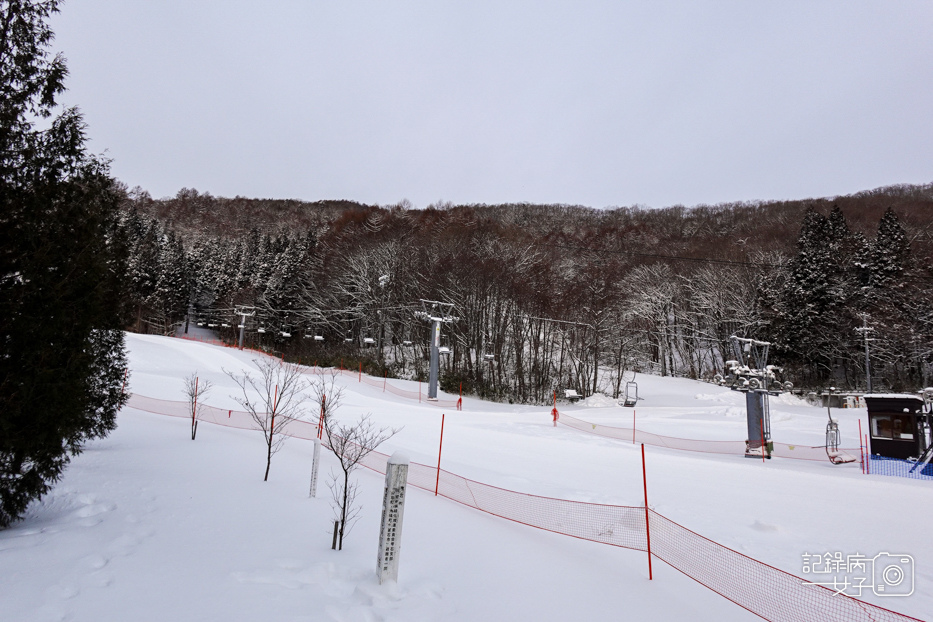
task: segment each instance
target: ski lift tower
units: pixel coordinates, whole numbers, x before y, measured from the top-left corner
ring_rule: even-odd
[[[414,312],[416,318],[431,322],[430,353],[429,383],[428,390],[428,400],[437,400],[437,390],[439,366],[439,358],[441,335],[441,324],[450,323],[459,319],[449,314],[454,304],[421,299],[422,310]]]
[[[241,316],[241,321],[239,325],[239,341],[238,346],[241,351],[243,349],[244,333],[246,317],[250,317],[255,316],[256,312],[255,307],[249,306],[241,306],[239,305],[235,307],[235,315]]]
[[[731,389],[745,393],[746,397],[748,438],[746,442],[746,457],[759,458],[770,458],[772,450],[770,427],[770,418],[768,396],[791,390],[793,385],[788,382],[781,384],[775,377],[780,368],[767,364],[770,342],[732,336],[730,338],[736,359],[726,362],[728,377],[722,381],[730,384]]]

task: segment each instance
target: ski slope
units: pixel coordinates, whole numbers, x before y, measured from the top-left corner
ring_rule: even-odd
[[[273,461],[269,482],[263,482],[264,446],[260,434],[203,424],[192,443],[188,421],[126,409],[120,413],[117,430],[76,457],[62,481],[15,526],[0,533],[0,600],[3,620],[479,620],[656,619],[749,620],[758,618],[656,560],[649,583],[646,554],[565,537],[506,521],[412,488],[405,509],[399,583],[379,586],[374,575],[383,477],[368,470],[357,471],[364,513],[339,552],[330,550],[332,513],[323,476],[315,499],[308,498],[312,443],[291,438]],[[862,475],[859,466],[774,459],[768,462],[647,447],[649,505],[665,516],[726,546],[799,576],[804,553],[906,553],[915,559],[915,593],[907,598],[865,596],[867,601],[924,619],[933,611],[933,548],[926,523],[933,510],[931,482]],[[552,425],[549,407],[512,406],[464,398],[463,412],[448,412],[341,377],[345,395],[336,416],[349,422],[368,412],[378,424],[402,428],[380,451],[404,450],[414,462],[436,465],[442,411],[446,414],[442,468],[475,480],[531,494],[609,504],[640,505],[643,497],[640,447]],[[129,334],[127,340],[131,364],[129,390],[140,395],[181,401],[183,376],[195,372],[216,384],[205,402],[223,408],[238,408],[235,385],[223,372],[249,370],[256,354],[176,339]],[[638,429],[671,436],[724,440],[745,438],[744,396],[691,380],[639,376]],[[789,396],[771,400],[774,440],[821,445],[827,413]],[[630,427],[633,410],[592,398],[594,405],[559,405],[561,411],[594,423]],[[836,410],[845,446],[857,445],[859,410]],[[322,476],[336,463],[326,455]]]

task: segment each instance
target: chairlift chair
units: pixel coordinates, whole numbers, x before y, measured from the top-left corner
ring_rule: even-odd
[[[638,387],[636,382],[632,381],[626,383],[623,404],[623,406],[629,407],[633,407],[636,405],[638,398]]]
[[[264,327],[260,326],[257,330],[257,332],[261,334],[265,334],[266,333],[266,329]]]
[[[450,346],[450,339],[448,335],[442,335],[442,340],[438,347],[438,355],[449,356],[453,350]]]
[[[364,345],[367,346],[371,346],[375,345],[375,341],[376,340],[371,337],[365,337],[363,340]]]
[[[564,394],[565,398],[569,400],[571,403],[575,403],[580,400],[581,400],[583,396],[577,393],[576,389],[564,389]]]

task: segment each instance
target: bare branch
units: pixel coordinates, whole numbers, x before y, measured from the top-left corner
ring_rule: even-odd
[[[359,421],[353,424],[340,424],[331,416],[324,417],[324,446],[332,452],[338,460],[341,472],[337,473],[331,472],[328,485],[332,492],[335,515],[340,522],[339,539],[341,550],[344,536],[352,524],[358,517],[361,508],[355,504],[356,492],[356,484],[350,482],[350,475],[361,462],[382,443],[398,433],[400,429],[382,427],[377,429],[371,420],[371,414],[361,416]]]
[[[183,379],[184,387],[183,391],[187,399],[192,418],[192,440],[196,439],[197,423],[204,409],[204,399],[210,391],[214,384],[207,380],[203,380],[199,379],[197,370]]]
[[[246,371],[242,376],[229,371],[223,370],[241,388],[242,396],[234,396],[235,400],[247,411],[257,426],[263,433],[267,449],[267,460],[264,481],[268,479],[272,456],[280,449],[286,438],[284,432],[289,422],[301,418],[304,414],[305,391],[309,386],[299,366],[272,359],[253,359],[259,371],[259,377],[255,377]]]

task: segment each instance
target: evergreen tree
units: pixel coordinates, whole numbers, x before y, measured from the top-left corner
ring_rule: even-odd
[[[22,516],[30,502],[41,497],[61,475],[71,456],[80,452],[86,440],[104,436],[115,427],[115,414],[125,400],[121,387],[126,369],[120,303],[126,262],[121,233],[116,226],[116,211],[123,192],[109,175],[106,163],[84,152],[84,123],[76,109],[65,109],[43,131],[34,126],[35,119],[52,117],[67,71],[62,57],[49,58],[47,51],[53,36],[47,22],[58,7],[59,1],[0,0],[0,529]]]
[[[916,363],[918,344],[916,340],[923,332],[923,326],[917,322],[925,310],[923,303],[917,304],[916,292],[907,287],[904,278],[910,266],[910,246],[906,235],[894,211],[888,208],[880,220],[877,234],[869,249],[867,266],[868,282],[866,307],[875,328],[873,350],[876,371],[882,384],[894,390],[903,390]]]
[[[871,286],[876,288],[887,287],[896,287],[907,266],[910,254],[910,246],[906,235],[894,211],[888,207],[880,221],[878,231],[875,240],[870,249],[869,277]]]
[[[190,278],[188,266],[188,260],[182,242],[176,234],[171,231],[162,236],[159,250],[158,275],[156,284],[154,305],[158,310],[166,328],[181,320],[187,312],[190,298]]]
[[[142,331],[145,317],[150,313],[152,303],[156,296],[159,271],[161,226],[156,220],[131,213],[123,225],[130,249],[127,265],[127,286],[130,304],[135,316],[135,330]]]
[[[836,346],[832,327],[843,301],[838,283],[838,266],[833,252],[841,243],[836,237],[842,230],[838,221],[831,224],[830,220],[810,208],[805,214],[797,244],[798,252],[789,264],[789,274],[778,306],[777,321],[777,347],[787,361],[816,372],[817,377],[825,377],[832,369],[832,355]]]

